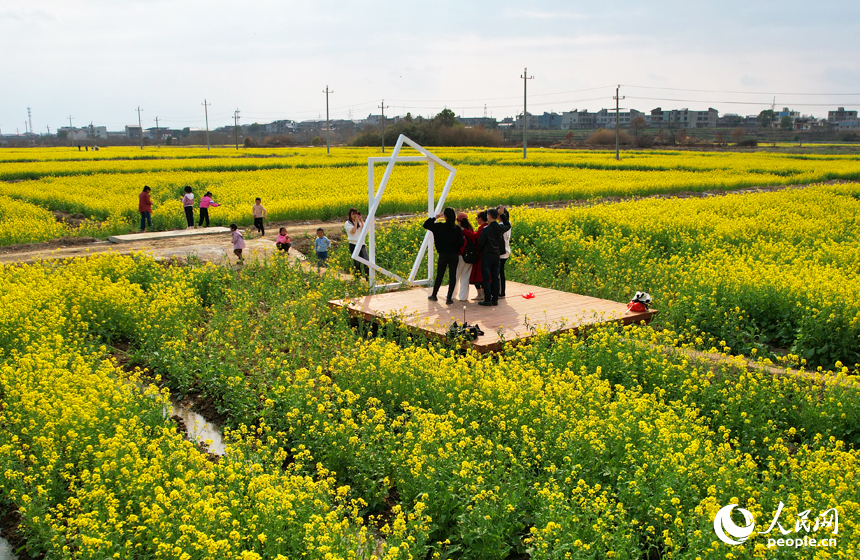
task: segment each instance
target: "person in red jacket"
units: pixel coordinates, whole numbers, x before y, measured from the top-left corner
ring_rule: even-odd
[[[151,217],[152,205],[149,192],[150,193],[151,190],[149,186],[144,186],[143,190],[139,195],[139,212],[141,216],[140,228],[141,232],[145,231],[146,224],[147,225],[152,228]]]
[[[474,262],[465,262],[464,257],[468,244],[471,243],[471,248],[475,256],[477,254],[476,249],[477,239],[479,234],[475,232],[465,212],[460,212],[457,216],[457,221],[461,228],[464,238],[463,244],[460,250],[457,270],[458,292],[458,299],[461,301],[468,301],[469,287],[472,282],[471,278]]]
[[[483,279],[481,267],[480,256],[479,255],[479,260],[473,264],[470,276],[470,282],[475,285],[477,292],[477,296],[472,301],[484,301],[483,283]],[[475,237],[474,241],[477,245],[477,240],[480,236],[481,231],[485,228],[488,222],[486,211],[482,211],[477,214],[476,220],[479,227],[475,232]]]

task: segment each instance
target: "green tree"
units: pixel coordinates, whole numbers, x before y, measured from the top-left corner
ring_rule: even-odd
[[[784,130],[789,130],[793,128],[794,124],[793,119],[792,119],[788,116],[783,116],[781,119],[780,123],[780,127]]]
[[[452,110],[448,109],[445,109],[435,116],[433,120],[434,124],[438,126],[449,127],[455,127],[458,123],[456,116]]]
[[[760,112],[757,119],[761,127],[769,127],[774,120],[775,116],[773,110],[769,109],[770,110],[764,110]]]

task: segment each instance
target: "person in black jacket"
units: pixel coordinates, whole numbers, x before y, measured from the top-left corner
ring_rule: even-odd
[[[446,303],[451,305],[457,278],[456,272],[459,261],[459,251],[463,244],[463,238],[462,231],[456,222],[456,214],[453,208],[447,207],[442,214],[428,218],[422,226],[433,233],[435,246],[438,253],[437,272],[432,294],[427,298],[432,301],[437,301],[437,295],[442,283],[446,269],[448,270],[449,282]],[[447,219],[444,223],[435,221],[443,216]]]
[[[485,300],[478,305],[487,306],[497,306],[500,290],[500,255],[504,253],[505,247],[503,236],[511,227],[506,213],[501,215],[502,224],[497,221],[500,217],[498,210],[494,208],[486,210],[490,221],[482,231],[478,239],[477,248],[480,255]]]

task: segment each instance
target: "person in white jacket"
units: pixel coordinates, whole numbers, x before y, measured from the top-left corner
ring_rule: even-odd
[[[500,257],[500,289],[499,298],[505,298],[505,290],[506,286],[505,275],[505,266],[507,261],[511,254],[510,242],[512,229],[508,229],[503,235],[505,247],[504,248],[504,252]],[[509,221],[510,217],[507,208],[502,205],[497,207],[497,212],[498,210],[501,220],[501,215],[504,214]]]

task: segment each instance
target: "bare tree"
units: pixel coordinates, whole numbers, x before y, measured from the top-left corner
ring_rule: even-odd
[[[638,116],[632,119],[630,124],[633,131],[634,137],[638,137],[647,127],[647,123],[642,116]]]
[[[740,143],[745,137],[745,130],[740,126],[731,131],[731,136],[732,140],[736,143]]]

